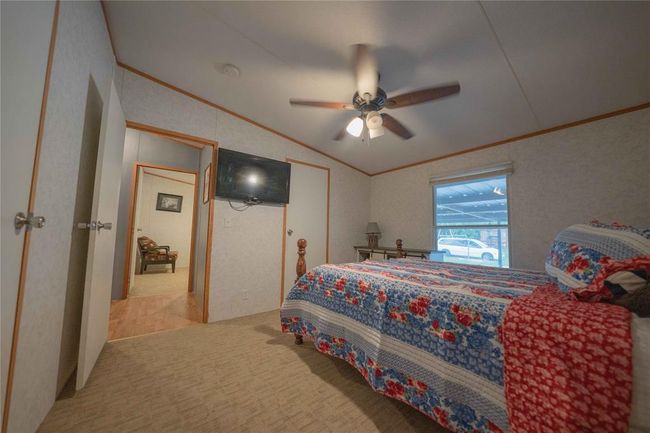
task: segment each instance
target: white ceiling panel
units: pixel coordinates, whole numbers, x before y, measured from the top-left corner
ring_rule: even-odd
[[[637,13],[644,7],[610,4],[591,8],[590,3],[538,5],[450,2],[106,2],[118,60],[305,142],[370,173],[450,153],[648,100],[647,86],[648,40],[627,45],[604,36],[593,39],[598,45],[607,42],[606,52],[620,51],[615,69],[601,59],[602,53],[587,45],[592,36],[560,35],[560,29],[570,28],[572,22],[581,34],[602,23],[603,14],[615,16],[619,24],[606,27],[609,35],[630,19],[628,34],[620,40],[640,39]],[[366,43],[376,45],[381,75],[380,85],[390,95],[452,81],[460,81],[461,95],[426,104],[389,111],[416,134],[407,142],[389,133],[366,144],[349,136],[338,143],[331,139],[355,115],[350,112],[292,107],[287,103],[290,97],[349,102],[356,88],[350,66],[351,44]],[[216,70],[225,63],[233,63],[242,70],[239,78],[227,77]],[[590,67],[562,66],[577,56]],[[593,97],[605,83],[618,88]],[[527,33],[526,28],[539,32],[535,39]],[[542,32],[549,25],[558,30]],[[572,37],[573,43],[559,44]],[[567,14],[565,22],[557,18]]]
[[[165,177],[174,179],[185,182],[194,183],[195,179],[195,175],[194,174],[175,171],[171,170],[160,169],[154,168],[146,167],[142,170],[146,173]]]
[[[483,4],[507,55],[541,124],[545,128],[650,101],[650,2],[496,2],[487,2]]]

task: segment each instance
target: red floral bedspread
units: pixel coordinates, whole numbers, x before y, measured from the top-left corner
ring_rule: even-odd
[[[515,299],[508,308],[505,316],[502,335],[505,361],[505,391],[512,433],[555,432],[627,432],[631,405],[632,373],[632,342],[629,313],[625,308],[603,303],[586,303],[571,300],[554,285],[538,287],[532,295]]]

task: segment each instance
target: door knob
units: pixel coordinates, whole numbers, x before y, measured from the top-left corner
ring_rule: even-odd
[[[89,223],[79,223],[77,224],[77,228],[82,229],[84,229],[100,231],[101,229],[110,230],[112,229],[112,223],[103,223],[100,221],[92,221]]]
[[[290,237],[293,233],[293,230],[292,229],[288,229],[287,232],[287,233]]]
[[[46,220],[43,216],[34,216],[32,212],[30,212],[26,215],[22,212],[18,212],[14,219],[14,226],[17,231],[23,228],[21,227],[26,227],[28,230],[32,228],[43,228],[45,224]]]
[[[102,223],[102,222],[98,220],[96,224],[97,230],[98,231],[102,230],[100,229],[111,230],[112,228],[112,223],[108,222],[106,223]]]

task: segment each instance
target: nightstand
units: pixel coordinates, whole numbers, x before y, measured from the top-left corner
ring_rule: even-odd
[[[397,258],[397,247],[388,247],[380,246],[372,248],[365,245],[363,246],[354,246],[357,256],[357,261],[361,262],[369,259],[374,260],[387,260]],[[406,257],[427,259],[431,256],[433,260],[442,261],[444,257],[444,253],[427,249],[401,248],[406,256]]]

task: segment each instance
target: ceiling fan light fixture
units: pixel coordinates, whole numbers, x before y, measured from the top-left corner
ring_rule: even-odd
[[[363,119],[359,118],[361,117],[356,117],[350,121],[346,128],[346,131],[351,135],[355,137],[360,137],[361,134],[363,130],[364,124]]]
[[[371,111],[373,112],[369,112],[366,116],[366,124],[369,129],[374,129],[382,127],[383,121],[383,120],[380,114],[376,111]]]
[[[369,128],[368,130],[370,140],[384,135],[384,128],[381,126],[377,128]]]
[[[384,135],[383,120],[380,114],[375,111],[371,111],[366,116],[366,125],[368,129],[368,135],[370,139],[372,139]]]

